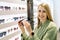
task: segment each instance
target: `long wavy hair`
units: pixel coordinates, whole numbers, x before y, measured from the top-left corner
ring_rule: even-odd
[[[41,3],[38,7],[39,9],[40,6],[44,8],[45,10],[46,8],[47,19],[51,21],[53,21],[51,14],[51,12],[48,4],[44,3]],[[41,23],[39,18],[36,19],[38,19],[38,23],[37,27],[39,28]]]

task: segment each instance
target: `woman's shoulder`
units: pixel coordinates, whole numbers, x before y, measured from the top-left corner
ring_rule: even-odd
[[[51,20],[50,25],[52,26],[56,26],[55,22],[52,22]]]
[[[56,22],[53,22],[51,21],[48,26],[48,28],[53,28],[51,27],[56,28],[57,27],[55,23]]]

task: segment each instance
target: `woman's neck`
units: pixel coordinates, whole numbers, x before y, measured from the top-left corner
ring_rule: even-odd
[[[41,20],[41,22],[43,25],[46,21],[47,20]]]

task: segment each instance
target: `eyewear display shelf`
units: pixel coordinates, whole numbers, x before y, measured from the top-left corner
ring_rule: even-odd
[[[13,21],[15,22],[4,23],[6,24],[0,24],[0,40],[17,40],[21,40],[21,32],[17,24],[17,21]],[[9,30],[11,31],[8,31]],[[18,37],[18,38],[17,39],[17,37]],[[12,39],[12,38],[13,38],[14,39]]]
[[[3,0],[5,1],[0,0],[0,5],[1,3],[0,8],[0,40],[21,40],[21,32],[19,27],[18,26],[18,20],[26,19],[27,21],[27,0],[17,0],[19,1],[15,0],[16,1],[10,0],[11,1]]]

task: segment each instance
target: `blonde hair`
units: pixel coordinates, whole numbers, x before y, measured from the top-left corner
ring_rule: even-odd
[[[46,12],[47,16],[47,19],[51,21],[53,21],[52,18],[50,9],[48,5],[49,4],[43,3],[41,3],[38,7],[39,9],[40,6],[44,8],[45,10],[46,8],[47,14]],[[40,19],[38,17],[38,28],[40,25]]]

